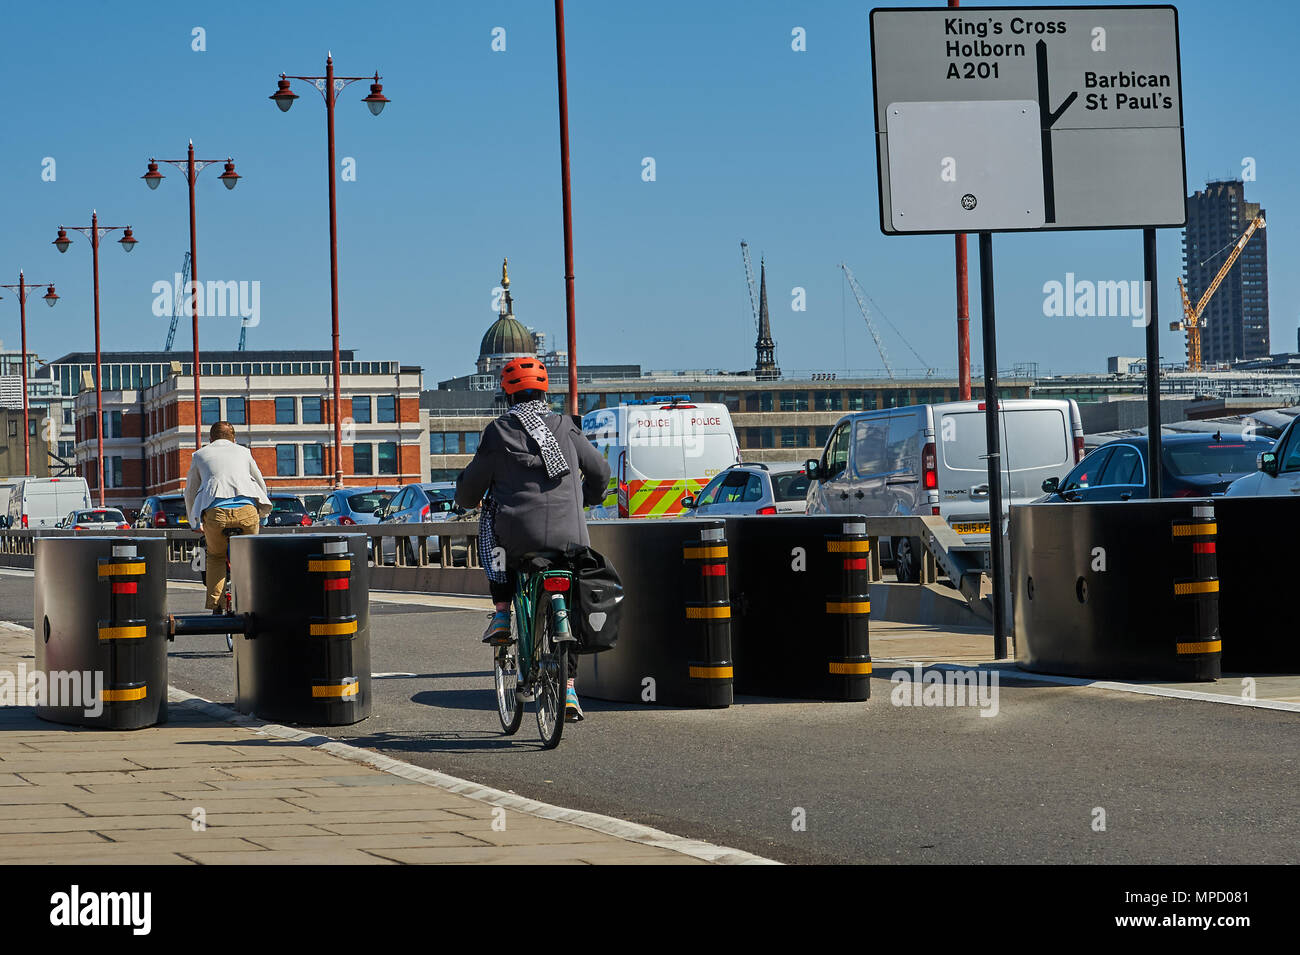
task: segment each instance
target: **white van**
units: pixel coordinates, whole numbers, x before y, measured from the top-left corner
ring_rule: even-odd
[[[697,495],[719,472],[740,461],[739,446],[727,407],[721,404],[693,404],[686,395],[643,403],[625,404],[588,413],[583,419],[583,432],[610,462],[611,476],[608,492],[602,505],[587,509],[589,519],[621,517],[667,517],[683,515],[682,498]]]
[[[54,527],[71,511],[92,508],[87,481],[80,477],[58,478],[29,478],[21,478],[11,493],[8,512],[8,526],[15,528],[33,528]]]
[[[820,460],[809,462],[808,514],[862,514],[870,516],[936,515],[944,518],[960,535],[976,544],[989,542],[990,524],[985,403],[966,401],[861,412],[843,417],[834,428]],[[1083,458],[1084,440],[1078,405],[1072,400],[1010,399],[1000,402],[1003,510],[1040,498],[1042,480],[1062,473]],[[919,540],[898,537],[889,542],[900,581],[919,578]]]

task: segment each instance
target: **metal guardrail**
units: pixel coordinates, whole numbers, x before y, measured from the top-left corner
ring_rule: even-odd
[[[354,534],[370,537],[371,590],[478,595],[489,593],[479,554],[478,521],[462,520],[421,524],[386,524],[345,526],[263,527],[261,534]],[[945,575],[973,607],[984,609],[983,599],[989,592],[988,576],[984,568],[988,545],[969,542],[956,533],[941,517],[933,516],[865,517],[870,549],[869,569],[871,582],[883,581],[879,540],[914,536],[924,545],[920,583],[933,583]],[[170,579],[201,580],[201,574],[190,566],[202,535],[189,529],[133,529],[129,531],[74,531],[58,529],[0,529],[0,566],[33,567],[35,539],[39,536],[110,536],[167,537]]]

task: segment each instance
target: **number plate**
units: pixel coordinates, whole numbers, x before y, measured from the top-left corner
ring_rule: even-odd
[[[960,534],[987,534],[991,533],[990,522],[971,522],[969,523],[954,523],[952,526],[955,531]]]

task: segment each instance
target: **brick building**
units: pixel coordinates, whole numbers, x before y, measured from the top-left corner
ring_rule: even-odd
[[[201,407],[198,412],[205,445],[211,423],[226,419],[235,426],[238,442],[248,447],[271,489],[323,488],[333,484],[332,384],[326,366],[292,365],[255,375],[251,366],[234,365],[229,374],[204,374],[201,383]],[[192,376],[180,373],[178,365],[161,380],[144,388],[104,392],[105,502],[111,505],[136,506],[148,495],[183,491],[194,449],[195,410]],[[341,380],[342,465],[345,486],[398,485],[426,479],[428,450],[427,416],[419,410],[422,370],[392,362],[344,362]],[[94,391],[88,387],[75,398],[76,465],[93,490],[99,486]]]

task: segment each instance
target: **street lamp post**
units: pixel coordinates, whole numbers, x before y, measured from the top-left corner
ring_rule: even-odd
[[[128,254],[137,243],[130,226],[120,227],[103,227],[98,224],[97,211],[92,211],[91,225],[86,227],[68,227],[90,237],[92,254],[95,349],[95,375],[97,434],[97,449],[99,473],[98,488],[99,507],[104,507],[104,473],[102,393],[103,389],[100,335],[99,266],[98,254],[100,237],[122,229],[124,235],[117,242]],[[54,244],[60,253],[65,253],[72,243],[66,228],[60,225]]]
[[[0,285],[0,288],[17,289],[20,309],[22,360],[23,424],[25,469],[23,474],[31,476],[30,456],[28,392],[28,366],[26,336],[25,307],[28,292],[32,291],[32,286],[26,283],[24,273],[20,268],[19,275],[19,283],[15,285]],[[47,292],[42,298],[51,308],[59,298],[55,291],[53,284],[48,284]]]
[[[193,359],[193,386],[195,414],[195,452],[201,448],[200,360],[198,328],[199,310],[196,245],[195,184],[198,174],[207,166],[223,162],[222,160],[195,160],[192,139],[188,147],[188,157],[184,160],[160,160],[184,171],[187,180],[189,193],[190,261],[191,286],[185,292],[191,296]],[[241,177],[235,172],[233,160],[228,157],[224,162],[224,172],[218,177],[229,190],[233,189]],[[142,177],[150,189],[156,189],[164,177],[158,170],[158,161],[151,158],[148,164],[147,171]]]
[[[332,53],[327,56],[325,76],[288,76],[282,72],[275,92],[270,97],[282,111],[287,112],[298,97],[291,89],[291,79],[311,82],[323,96],[327,114],[327,140],[329,171],[329,212],[334,405],[333,403],[335,487],[341,487],[343,474],[341,459],[340,381],[341,369],[339,340],[335,147],[334,111],[337,95],[352,82],[371,80],[371,77],[339,77],[334,74]],[[376,72],[371,83],[370,92],[363,100],[373,115],[378,116],[390,100],[383,94],[380,74]]]

